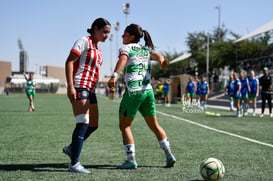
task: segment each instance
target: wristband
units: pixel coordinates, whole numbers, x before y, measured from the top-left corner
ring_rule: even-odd
[[[114,72],[111,76],[111,78],[117,78],[118,77],[118,73],[116,72]]]

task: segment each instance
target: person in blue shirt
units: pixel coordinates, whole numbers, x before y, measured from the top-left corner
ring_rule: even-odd
[[[164,105],[168,107],[170,107],[170,86],[171,80],[169,79],[165,79],[165,81],[163,85],[163,89],[164,101]]]
[[[241,82],[239,78],[238,79],[238,75],[237,72],[234,72],[233,75],[234,79],[234,83],[233,96],[234,103],[237,109],[237,113],[236,116],[238,117],[242,117],[240,110],[240,101],[242,97],[241,90]]]
[[[193,81],[193,79],[190,75],[189,79],[188,83],[187,81],[186,92],[187,100],[190,100],[190,102],[188,106],[191,107],[192,105],[192,103],[194,95],[195,89],[195,85]]]
[[[244,116],[247,116],[248,115],[249,99],[248,100],[249,96],[250,89],[248,80],[245,76],[245,75],[244,71],[240,71],[240,75],[241,87],[241,91],[242,95],[241,104],[242,108],[241,110]]]
[[[198,77],[198,72],[196,72],[195,75],[196,75],[195,80],[196,78],[196,93],[195,91],[196,97],[196,104],[199,108],[200,107],[200,103],[201,89],[201,82]]]
[[[233,111],[234,109],[233,93],[234,91],[234,79],[232,75],[229,77],[229,81],[228,81],[226,86],[225,89],[225,95],[228,96],[230,103],[230,111]]]
[[[205,78],[205,76],[202,76],[200,84],[200,93],[201,93],[200,97],[201,107],[202,109],[206,108],[206,103],[208,98],[209,90],[209,85]]]
[[[255,72],[253,70],[250,72],[250,76],[248,80],[249,82],[250,89],[249,96],[249,100],[252,100],[253,104],[253,116],[256,116],[256,98],[258,97],[259,93],[259,79],[255,78]]]

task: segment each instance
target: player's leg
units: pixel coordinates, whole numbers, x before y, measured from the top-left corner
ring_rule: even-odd
[[[241,109],[240,104],[240,99],[236,98],[234,98],[234,103],[237,109],[236,114],[237,117],[241,117],[241,116],[240,107]]]
[[[29,111],[31,112],[32,111],[33,103],[33,98],[30,92],[29,101]]]
[[[88,173],[89,171],[85,169],[79,164],[80,162],[80,155],[83,145],[84,140],[84,136],[88,127],[89,121],[89,100],[85,99],[81,100],[76,100],[76,101],[72,103],[73,110],[76,122],[76,127],[75,127],[72,135],[71,150],[71,156],[70,154],[71,161],[71,165],[69,165],[69,170],[71,171],[83,173]]]
[[[26,95],[28,99],[29,103],[29,106],[28,111],[31,112],[32,112],[31,106],[32,104],[32,98],[31,91],[30,90],[26,90]]]
[[[170,107],[171,106],[170,102],[171,104],[170,96],[170,92],[168,92],[167,95],[167,103],[168,101],[167,106]]]
[[[35,91],[36,90],[32,90],[31,94],[32,96],[31,95],[32,98],[31,103],[31,107],[32,111],[35,111],[34,103]]]
[[[230,111],[233,111],[234,109],[234,103],[233,98],[234,97],[230,96]]]
[[[207,107],[208,93],[207,95],[207,92],[204,96],[204,108],[208,108]]]
[[[166,92],[162,93],[164,94],[164,106],[167,106],[167,103],[168,101]]]
[[[80,163],[80,155],[83,145],[84,140],[84,136],[88,127],[89,121],[89,98],[90,92],[86,90],[78,89],[77,90],[77,96],[76,101],[72,102],[72,107],[75,118],[76,124],[72,136],[72,140],[70,145],[66,147],[63,148],[64,153],[68,154],[69,155],[71,160],[71,164],[69,165],[68,170],[71,171],[81,173],[90,173],[90,171],[89,171],[83,167]],[[68,153],[65,151],[69,150],[70,152]]]
[[[122,134],[123,142],[124,146],[124,150],[126,154],[127,158],[127,160],[121,164],[116,166],[119,169],[135,169],[137,168],[137,164],[135,156],[135,146],[133,136],[131,129],[131,126],[134,118],[128,117],[124,116],[126,115],[122,115],[120,116],[119,117],[119,127]]]
[[[265,104],[266,98],[264,93],[261,94],[262,102],[262,108],[260,117],[263,117],[264,116]]]
[[[172,167],[176,161],[175,157],[174,156],[171,151],[170,144],[166,134],[163,128],[158,124],[157,117],[155,116],[148,116],[144,118],[146,119],[145,120],[150,129],[151,129],[156,136],[158,141],[159,141],[160,146],[164,151],[166,157],[167,165],[165,166],[169,167]]]
[[[135,169],[137,168],[137,164],[135,156],[135,146],[133,136],[131,129],[132,122],[135,117],[140,104],[139,97],[138,95],[129,95],[129,91],[125,91],[120,104],[119,113],[119,128],[122,134],[124,149],[125,152],[127,157],[127,160],[123,163],[117,166],[118,169]]]
[[[140,113],[141,113],[150,129],[151,129],[156,136],[162,149],[164,150],[166,157],[167,161],[167,165],[168,167],[172,167],[174,164],[176,160],[173,154],[172,154],[169,142],[167,138],[167,136],[164,130],[158,123],[156,115],[156,110],[153,97],[153,93],[149,91],[146,91],[146,97],[144,101],[141,105],[139,109]]]
[[[204,109],[205,103],[205,95],[202,93],[200,96],[200,106],[203,110]]]
[[[85,134],[84,139],[85,140],[95,131],[97,130],[98,126],[99,115],[98,112],[98,107],[96,95],[95,93],[91,93],[90,96],[89,114],[89,125]]]
[[[269,95],[268,93],[267,98],[269,109],[270,117],[273,117],[272,112],[272,98],[270,94]]]
[[[247,116],[248,114],[249,101],[248,94],[246,94],[244,100],[244,116]]]
[[[255,116],[256,116],[256,105],[257,107],[256,98],[256,94],[251,94],[249,98],[249,105],[251,101],[253,106],[253,111],[252,115]]]

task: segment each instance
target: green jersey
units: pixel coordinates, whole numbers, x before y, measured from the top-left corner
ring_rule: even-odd
[[[136,43],[132,43],[122,47],[119,51],[119,56],[124,55],[128,56],[128,60],[124,69],[124,79],[127,90],[131,92],[147,90],[152,89],[152,87],[150,83],[151,75],[151,69],[150,50],[147,48],[143,47]]]
[[[28,79],[26,83],[26,89],[29,90],[35,90],[36,82],[34,80]]]

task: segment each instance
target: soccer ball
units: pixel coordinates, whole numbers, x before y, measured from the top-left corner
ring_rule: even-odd
[[[200,170],[201,176],[202,176],[204,180],[209,181],[219,181],[223,178],[225,173],[225,169],[223,164],[219,159],[213,158],[209,158],[204,160],[203,160],[200,165]]]

